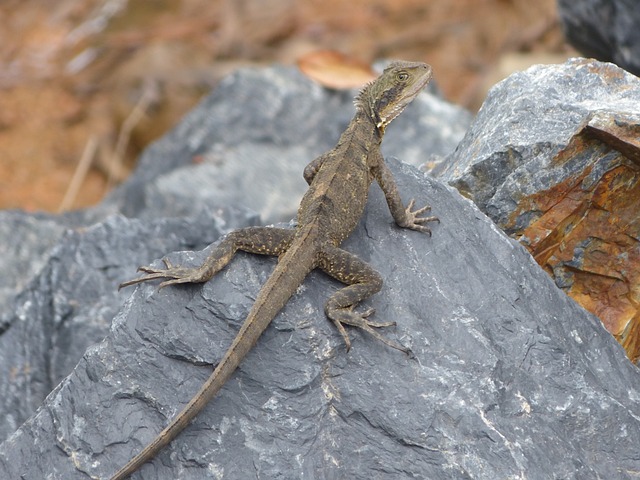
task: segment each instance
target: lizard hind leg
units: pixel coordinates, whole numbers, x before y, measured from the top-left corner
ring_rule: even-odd
[[[374,322],[367,319],[375,312],[374,308],[368,308],[362,311],[357,311],[355,307],[363,300],[378,292],[381,288],[383,283],[380,274],[369,265],[354,255],[342,249],[332,246],[324,246],[320,253],[319,266],[324,272],[348,286],[337,291],[330,297],[325,305],[325,313],[333,321],[344,340],[348,351],[352,344],[344,325],[349,325],[362,329],[380,341],[391,347],[409,354],[411,353],[409,349],[386,338],[378,332],[375,328],[394,326],[396,322]]]
[[[166,268],[156,268],[148,266],[141,266],[138,270],[146,273],[142,277],[124,282],[118,287],[121,288],[155,279],[165,279],[158,287],[162,288],[169,285],[185,283],[201,283],[209,280],[229,263],[235,254],[239,250],[257,254],[280,256],[289,248],[294,236],[295,230],[270,227],[247,227],[230,232],[213,249],[202,265],[192,268],[181,267],[172,265],[167,259],[163,259]]]

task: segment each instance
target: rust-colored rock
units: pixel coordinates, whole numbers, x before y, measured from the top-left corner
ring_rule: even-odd
[[[582,306],[599,317],[607,328],[622,344],[631,360],[640,363],[640,79],[613,64],[577,58],[560,65],[541,65],[513,75],[493,88],[464,139],[453,154],[433,170],[433,174],[447,181],[472,200],[508,234],[526,246],[537,261],[553,278],[555,283]]]
[[[583,171],[548,189],[522,199],[512,216],[514,220],[523,212],[540,211],[540,216],[525,228],[519,237],[539,263],[556,279],[556,283],[585,308],[598,316],[623,346],[632,361],[640,359],[640,130],[638,118],[618,115],[598,115],[593,117],[569,145],[553,159],[556,164],[597,157],[596,162],[584,163]]]

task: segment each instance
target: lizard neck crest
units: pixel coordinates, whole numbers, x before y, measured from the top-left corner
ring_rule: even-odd
[[[432,77],[432,69],[426,63],[397,61],[390,64],[379,77],[365,86],[355,99],[356,108],[366,114],[382,134],[389,123],[394,120],[417,95]]]

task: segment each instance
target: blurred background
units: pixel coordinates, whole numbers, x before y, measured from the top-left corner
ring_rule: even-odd
[[[239,67],[267,65],[276,62],[287,65],[302,64],[319,51],[340,52],[342,61],[367,65],[378,59],[400,59],[424,61],[434,66],[435,80],[446,99],[476,112],[491,85],[510,74],[538,63],[558,63],[578,54],[566,44],[560,27],[555,0],[302,0],[39,0],[4,0],[0,4],[0,209],[15,208],[55,212],[93,205],[127,176],[142,149],[170,128],[226,75]]]

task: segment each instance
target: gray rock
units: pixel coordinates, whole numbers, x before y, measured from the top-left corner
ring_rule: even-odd
[[[383,333],[413,349],[413,360],[360,332],[349,331],[355,342],[349,354],[323,311],[324,300],[338,286],[320,273],[312,273],[301,289],[278,316],[223,391],[183,434],[140,472],[139,479],[244,478],[430,478],[631,479],[640,466],[640,375],[599,321],[565,296],[522,248],[495,228],[494,224],[455,191],[421,175],[411,167],[390,162],[404,197],[430,203],[441,220],[430,237],[394,227],[381,191],[374,186],[365,216],[345,247],[376,267],[386,280],[382,291],[366,303],[376,308],[375,318],[399,323]],[[54,390],[37,413],[0,446],[0,478],[107,478],[157,433],[199,387],[227,347],[275,262],[271,259],[241,254],[226,270],[205,285],[173,287],[158,291],[153,284],[139,287],[114,320],[110,336],[89,349],[74,371]],[[198,264],[207,252],[171,254],[173,262]]]
[[[454,186],[474,202],[501,227],[506,228],[511,221],[510,217],[521,199],[560,183],[583,169],[585,162],[607,162],[608,158],[600,151],[593,151],[590,159],[577,156],[571,161],[557,163],[556,155],[564,150],[595,114],[640,113],[640,79],[613,65],[585,59],[572,59],[561,65],[538,65],[512,75],[492,88],[472,125],[458,147],[432,174]],[[539,212],[531,211],[522,213],[523,220],[514,224],[521,225]],[[602,170],[594,166],[595,173]]]
[[[0,211],[0,243],[2,249],[0,257],[3,273],[0,277],[0,306],[8,305],[12,298],[25,287],[28,282],[46,263],[50,249],[55,245],[65,229],[59,220],[47,215],[29,215],[16,211]],[[0,313],[0,333],[8,326],[6,316],[9,309],[1,308]]]
[[[7,326],[6,314],[14,309],[8,305],[20,291],[22,291],[46,264],[52,248],[56,246],[65,233],[67,229],[90,225],[114,212],[107,207],[99,209],[71,212],[60,215],[56,215],[39,212],[35,213],[28,213],[17,210],[0,211],[0,267],[3,273],[0,283],[0,334]]]
[[[636,0],[558,0],[559,13],[565,35],[570,43],[585,55],[604,61],[610,61],[635,74],[640,76],[640,33],[638,29],[640,22],[640,11]]]
[[[237,210],[229,210],[216,217],[206,215],[178,219],[166,218],[143,223],[120,216],[112,216],[91,227],[65,231],[58,240],[57,244],[46,253],[46,260],[40,271],[10,303],[10,308],[3,312],[4,327],[0,340],[0,420],[0,438],[4,439],[32,415],[52,389],[72,370],[89,346],[102,340],[109,330],[113,318],[122,307],[127,297],[117,291],[118,284],[132,277],[136,266],[147,263],[169,251],[181,249],[204,248],[228,229],[257,223],[255,214]]]

